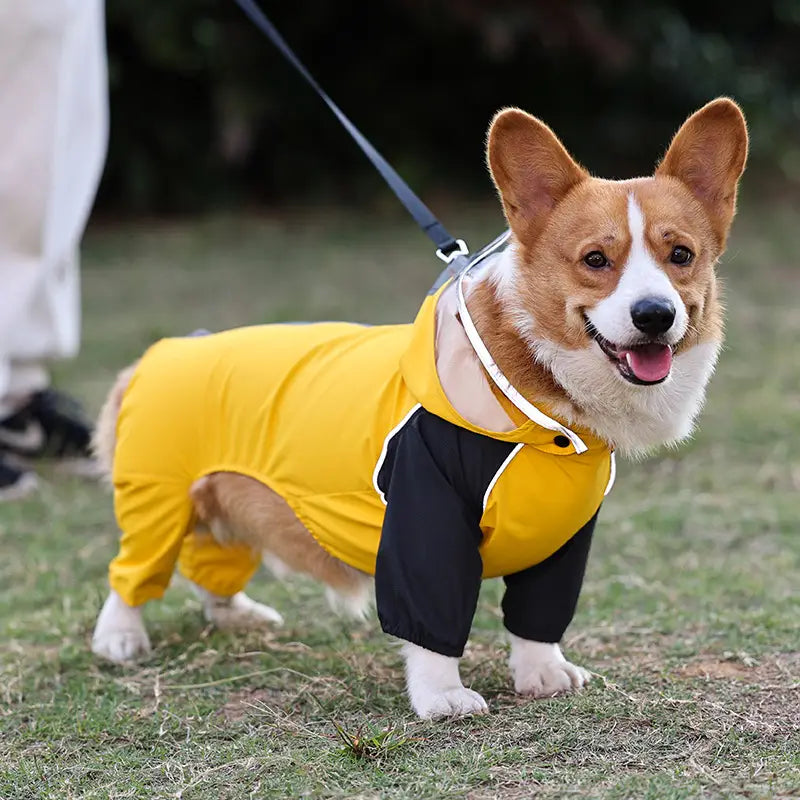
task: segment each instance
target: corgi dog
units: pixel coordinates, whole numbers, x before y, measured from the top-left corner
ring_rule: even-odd
[[[219,626],[281,624],[281,614],[243,593],[261,561],[280,576],[299,570],[324,583],[334,606],[357,616],[374,600],[383,631],[403,642],[409,703],[421,718],[485,713],[485,699],[462,683],[458,670],[483,578],[504,578],[503,619],[510,636],[510,668],[516,692],[540,698],[581,688],[591,675],[566,659],[558,645],[575,611],[598,510],[614,478],[614,451],[635,457],[690,436],[721,346],[724,322],[714,267],[725,248],[749,145],[745,119],[734,101],[719,97],[688,117],[652,176],[623,180],[596,179],[576,162],[545,123],[516,108],[497,113],[488,132],[487,159],[510,229],[425,300],[413,324],[370,327],[346,323],[254,326],[216,334],[162,339],[117,378],[99,418],[94,448],[114,484],[116,516],[122,533],[119,553],[109,567],[111,591],[97,621],[91,646],[97,655],[124,664],[151,651],[140,607],[163,594],[176,565],[198,590],[207,619]]]

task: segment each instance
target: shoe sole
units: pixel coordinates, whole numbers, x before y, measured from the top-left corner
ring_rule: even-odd
[[[76,457],[74,458],[64,458],[57,460],[55,470],[57,474],[74,476],[89,479],[98,480],[104,477],[105,473],[102,467],[96,460],[83,457]]]
[[[37,476],[33,473],[25,472],[14,484],[0,489],[0,502],[13,501],[23,499],[38,491],[39,483]]]
[[[13,454],[15,464],[27,470],[33,471],[43,466],[53,470],[56,475],[77,477],[92,480],[99,480],[107,476],[105,471],[96,459],[82,456],[56,457],[48,456],[34,458]]]

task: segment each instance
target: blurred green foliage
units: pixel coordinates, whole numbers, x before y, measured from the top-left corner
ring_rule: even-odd
[[[490,117],[503,105],[518,105],[544,118],[590,171],[612,177],[648,172],[687,113],[720,93],[735,97],[745,108],[752,134],[752,166],[772,170],[794,182],[800,180],[800,0],[763,0],[758,3],[705,0],[600,2],[596,0],[386,0],[382,2],[307,0],[297,6],[264,1],[263,7],[322,84],[384,154],[421,193],[490,192],[483,162],[483,140]],[[209,207],[311,200],[336,203],[373,202],[386,196],[379,179],[325,107],[230,0],[114,0],[107,4],[112,130],[110,154],[98,205],[105,210],[133,212],[191,211]]]

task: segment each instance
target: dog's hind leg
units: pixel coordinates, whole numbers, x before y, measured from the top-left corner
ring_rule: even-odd
[[[355,617],[364,617],[372,598],[372,578],[337,559],[320,546],[281,497],[259,481],[244,475],[227,472],[220,472],[205,476],[194,483],[190,491],[197,515],[220,543],[243,543],[264,556],[264,563],[280,577],[288,572],[301,572],[316,578],[327,586],[327,596],[333,607]]]
[[[221,544],[208,532],[194,530],[187,536],[182,545],[178,562],[179,570],[191,583],[195,592],[202,602],[205,618],[219,628],[230,629],[278,625],[283,624],[283,618],[274,608],[256,601],[246,595],[243,589],[259,566],[260,554],[247,545],[239,543]]]
[[[283,624],[283,617],[277,610],[272,607],[254,600],[242,591],[229,596],[212,593],[198,584],[193,583],[193,588],[203,604],[203,608],[206,619],[217,627],[223,629],[251,628],[265,626],[279,626]]]

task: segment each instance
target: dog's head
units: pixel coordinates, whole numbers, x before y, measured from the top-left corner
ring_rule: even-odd
[[[722,97],[704,106],[684,123],[652,177],[615,181],[593,178],[574,161],[547,125],[518,109],[502,110],[494,119],[488,135],[488,162],[513,234],[513,265],[498,272],[498,293],[537,360],[547,367],[575,404],[587,411],[589,425],[624,449],[641,450],[688,435],[721,344],[722,326],[714,266],[723,251],[735,210],[737,186],[745,164],[748,140],[744,117],[735,102]],[[627,436],[611,418],[615,409],[628,416],[628,423],[640,426],[636,436]],[[654,417],[649,434],[644,420],[633,418]]]

